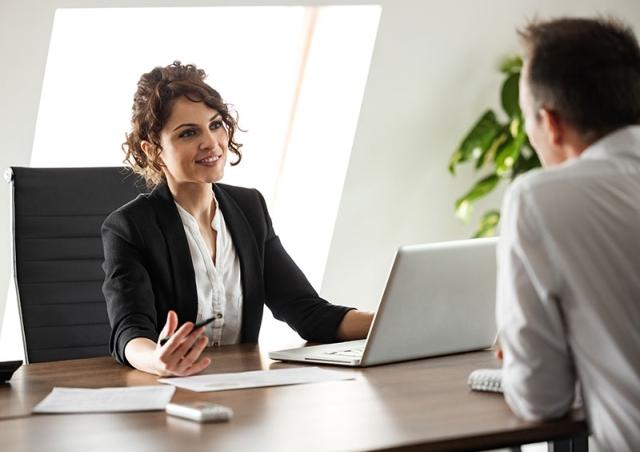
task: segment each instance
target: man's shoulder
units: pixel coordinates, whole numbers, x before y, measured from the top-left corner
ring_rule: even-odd
[[[517,177],[509,187],[508,192],[511,197],[520,198],[543,198],[547,201],[558,197],[561,193],[575,189],[580,185],[580,179],[587,179],[583,173],[577,166],[578,162],[568,162],[565,164],[550,168],[538,168],[530,171]],[[572,184],[566,183],[570,180],[574,180]]]
[[[548,188],[555,189],[558,185],[562,185],[571,172],[570,168],[563,166],[557,166],[559,167],[547,168],[538,168],[530,171],[517,177],[511,185],[511,189],[514,191],[523,192],[535,192],[539,190],[543,190]]]

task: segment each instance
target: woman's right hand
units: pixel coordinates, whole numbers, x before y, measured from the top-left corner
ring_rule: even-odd
[[[203,336],[204,326],[195,330],[193,322],[187,322],[178,329],[178,317],[174,311],[169,311],[166,323],[160,335],[153,354],[153,366],[156,374],[160,376],[187,376],[199,373],[211,364],[210,358],[206,357],[199,359],[208,342],[207,336]],[[164,345],[160,345],[160,339],[171,336]]]

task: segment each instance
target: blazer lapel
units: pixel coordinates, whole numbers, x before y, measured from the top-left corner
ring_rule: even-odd
[[[152,191],[149,197],[156,212],[159,225],[164,236],[168,253],[169,263],[173,277],[173,285],[175,293],[175,304],[179,318],[181,324],[187,321],[196,322],[198,302],[194,271],[186,235],[176,206],[167,184],[161,184]]]
[[[220,208],[234,244],[240,262],[241,272],[241,279],[243,294],[242,321],[242,342],[257,342],[262,316],[264,301],[264,296],[262,260],[259,253],[254,233],[245,215],[240,207],[230,195],[226,193],[223,187],[214,184],[213,189]]]

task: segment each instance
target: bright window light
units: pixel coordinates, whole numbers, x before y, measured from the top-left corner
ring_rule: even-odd
[[[194,64],[208,72],[207,81],[240,113],[240,126],[248,131],[237,136],[243,145],[243,162],[238,167],[228,167],[223,183],[259,188],[267,200],[275,228],[289,252],[317,290],[321,284],[356,128],[381,10],[379,6],[295,7],[116,8],[104,9],[59,9],[55,15],[36,128],[31,165],[45,167],[122,165],[123,154],[120,147],[128,130],[133,93],[140,75],[156,66],[164,66],[175,60]],[[261,342],[276,344],[297,336],[286,327],[275,324],[269,314],[263,323]]]

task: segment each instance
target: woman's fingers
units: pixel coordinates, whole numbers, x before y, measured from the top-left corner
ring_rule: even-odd
[[[187,369],[185,371],[183,376],[187,376],[196,374],[202,371],[207,368],[210,364],[211,363],[211,359],[207,357],[205,357],[200,360]]]
[[[181,366],[180,361],[185,358],[196,342],[200,338],[204,331],[204,327],[197,330],[192,330],[194,324],[191,324],[190,329],[185,329],[184,331],[180,331],[182,327],[171,337],[176,339],[170,347],[171,340],[165,345],[166,349],[161,357],[166,366],[167,369],[174,372]]]
[[[178,323],[178,317],[174,310],[170,310],[167,315],[167,319],[165,324],[161,332],[159,337],[160,339],[165,338],[175,333]]]
[[[196,362],[204,350],[208,343],[208,338],[200,336],[190,349],[186,353],[182,359],[178,364],[176,369],[176,373],[184,375],[187,370]]]
[[[181,357],[179,358],[184,358],[194,346],[194,345],[204,332],[204,327],[202,327],[197,330],[193,330],[185,339],[176,350],[175,353]]]
[[[205,369],[212,361],[208,358],[198,359],[208,344],[208,339],[202,336],[205,330],[204,326],[194,331],[194,324],[191,322],[187,322],[178,328],[178,319],[177,314],[173,311],[169,311],[166,323],[160,335],[160,339],[170,337],[165,344],[157,349],[158,355],[158,364],[159,372],[163,375],[183,376],[195,374]]]
[[[187,322],[178,328],[178,319],[177,314],[173,311],[169,311],[166,324],[160,334],[160,339],[169,337],[166,343],[156,349],[157,357],[157,362],[156,367],[160,375],[167,376],[180,376],[191,375],[200,372],[210,364],[211,360],[207,358],[198,360],[208,342],[207,338],[202,336],[205,330],[204,326],[194,331],[194,324],[191,322]]]
[[[159,348],[159,359],[165,368],[170,369],[174,368],[185,353],[179,354],[178,350],[192,332],[194,324],[190,322],[187,322],[178,329],[164,345]]]
[[[176,349],[177,349],[193,330],[194,324],[191,322],[187,322],[175,331],[167,341],[163,347],[167,352],[172,353]]]

